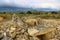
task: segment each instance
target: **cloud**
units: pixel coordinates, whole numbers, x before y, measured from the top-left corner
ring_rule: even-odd
[[[53,8],[59,10],[60,10],[60,0],[0,0],[0,5],[7,5],[20,7],[26,7],[39,8]]]

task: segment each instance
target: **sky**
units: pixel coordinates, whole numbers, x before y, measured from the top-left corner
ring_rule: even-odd
[[[60,0],[0,0],[0,6],[5,5],[11,6],[22,7],[35,8],[51,8],[55,9],[60,10]]]

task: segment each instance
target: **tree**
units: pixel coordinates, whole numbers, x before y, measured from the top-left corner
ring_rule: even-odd
[[[27,14],[32,14],[32,12],[31,11],[27,11]]]
[[[53,12],[55,11],[51,12],[53,14],[57,14],[57,12]]]

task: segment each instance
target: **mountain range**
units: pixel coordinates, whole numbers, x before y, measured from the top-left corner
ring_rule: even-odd
[[[0,6],[0,11],[11,11],[22,10],[36,10],[47,11],[56,11],[56,9],[48,8],[33,8],[21,7],[9,6]]]

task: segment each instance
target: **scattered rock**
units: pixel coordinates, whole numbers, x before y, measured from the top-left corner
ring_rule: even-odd
[[[47,39],[50,39],[50,40],[60,40],[60,23],[59,23],[60,21],[59,22],[57,22],[54,20],[53,22],[52,20],[46,20],[46,19],[42,19],[41,21],[40,19],[28,19],[23,22],[23,19],[21,19],[18,16],[15,16],[15,14],[13,15],[12,20],[9,21],[6,21],[6,22],[0,23],[0,40],[3,40],[4,39],[4,31],[6,33],[6,36],[5,37],[8,37],[8,39],[7,40],[43,40],[41,39],[42,36],[44,38],[44,40],[46,39],[47,40]],[[3,18],[1,18],[1,21]],[[28,26],[26,27],[26,26]],[[24,25],[25,24],[25,25]],[[57,29],[56,29],[57,28]],[[56,31],[55,30],[56,30]],[[56,36],[56,37],[55,37]]]

